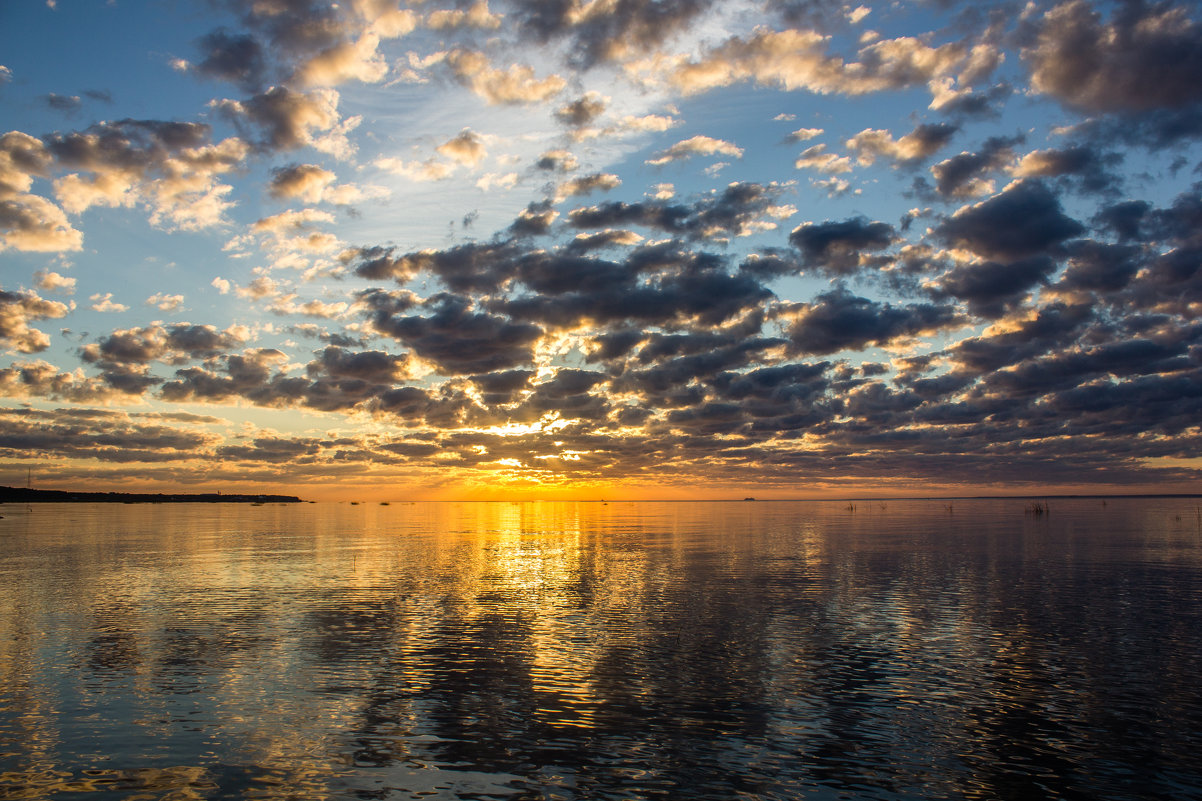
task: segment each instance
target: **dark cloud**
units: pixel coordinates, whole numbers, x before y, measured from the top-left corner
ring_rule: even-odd
[[[730,275],[719,270],[708,269],[665,276],[649,283],[632,286],[615,282],[605,291],[571,291],[557,296],[533,295],[489,302],[488,307],[518,319],[529,319],[557,329],[574,328],[586,322],[603,327],[616,326],[626,322],[647,325],[679,324],[694,319],[706,324],[717,325],[758,306],[774,295],[752,277],[740,274]]]
[[[1073,184],[1088,193],[1101,193],[1117,191],[1121,179],[1110,170],[1122,162],[1122,155],[1104,153],[1092,146],[1078,145],[1068,147],[1034,151],[1025,155],[1017,165],[1017,174],[1024,177],[1072,179]]]
[[[573,127],[582,127],[589,124],[599,117],[605,110],[607,103],[599,96],[594,93],[590,93],[566,104],[555,111],[556,118],[566,125]]]
[[[516,237],[523,237],[540,236],[548,233],[558,213],[553,210],[551,200],[532,202],[520,213],[518,218],[509,227],[508,232]]]
[[[559,184],[557,188],[557,195],[561,197],[582,196],[591,194],[595,191],[609,191],[620,185],[621,181],[616,175],[609,173],[594,173],[569,179]]]
[[[409,377],[409,360],[407,355],[390,354],[382,351],[352,351],[332,345],[319,352],[318,357],[307,366],[307,372],[313,376],[325,376],[337,379],[358,379],[376,384],[391,385]]]
[[[944,123],[925,123],[916,126],[914,130],[902,139],[910,141],[911,152],[904,154],[903,162],[911,162],[927,158],[949,143],[959,130],[959,125]]]
[[[274,367],[286,361],[286,355],[276,349],[252,349],[239,354],[230,354],[221,370],[204,367],[188,367],[177,370],[174,379],[164,383],[160,390],[161,397],[165,400],[177,402],[200,401],[225,401],[243,398],[259,405],[270,406],[293,405],[301,399],[310,382],[304,377],[288,378],[272,371]]]
[[[342,41],[349,31],[338,6],[315,0],[272,0],[266,3],[253,0],[220,0],[232,11],[240,16],[244,25],[262,34],[273,46],[270,50],[288,59],[299,59],[307,55],[327,50]]]
[[[213,326],[186,323],[167,325],[153,324],[147,327],[118,330],[82,348],[81,355],[85,362],[106,366],[125,364],[146,364],[157,359],[173,365],[191,360],[211,358],[244,344],[243,336],[231,330],[222,331]]]
[[[1109,293],[1117,292],[1125,288],[1134,276],[1144,258],[1143,248],[1132,245],[1101,243],[1091,240],[1083,240],[1069,245],[1068,266],[1057,287],[1068,291],[1087,291]]]
[[[246,445],[225,445],[216,449],[216,457],[225,460],[263,462],[274,463],[292,463],[312,459],[321,451],[323,443],[318,439],[308,438],[255,437]]]
[[[1075,342],[1083,328],[1094,320],[1094,312],[1089,304],[1069,305],[1057,302],[1041,307],[1033,314],[998,331],[962,340],[949,348],[947,354],[960,370],[979,375],[996,371],[1015,363],[1038,356],[1052,350],[1063,350]]]
[[[626,246],[640,239],[637,235],[630,231],[618,229],[611,229],[590,234],[580,234],[570,241],[564,250],[573,255],[588,253],[592,251]]]
[[[469,376],[471,382],[478,388],[486,405],[491,407],[511,404],[517,401],[525,391],[529,389],[531,381],[535,374],[532,370],[515,369]]]
[[[794,352],[807,355],[824,355],[846,350],[859,350],[871,346],[885,346],[898,339],[932,333],[965,321],[948,305],[914,304],[899,306],[876,302],[853,294],[843,289],[817,295],[813,303],[799,304],[790,314],[792,321],[786,332]]]
[[[402,284],[422,272],[436,277],[454,292],[495,292],[511,277],[515,267],[515,259],[521,251],[510,242],[503,241],[491,243],[469,243],[441,251],[425,250],[395,256],[392,248],[362,248],[353,255],[359,261],[355,268],[355,275],[372,280],[393,279]]]
[[[519,259],[515,265],[515,274],[522,284],[537,294],[555,296],[576,292],[620,292],[633,287],[639,273],[631,265],[566,253],[555,254],[537,250]]]
[[[568,215],[568,225],[580,229],[604,229],[634,226],[654,229],[690,239],[718,239],[749,234],[760,224],[775,219],[780,207],[779,200],[784,188],[780,185],[738,182],[730,184],[720,192],[701,196],[688,203],[653,200],[631,203],[616,201],[574,209]]]
[[[645,52],[661,45],[707,10],[713,0],[617,0],[589,15],[580,15],[576,4],[570,0],[515,0],[512,6],[524,34],[540,42],[567,39],[569,57],[584,67],[625,55]]]
[[[823,274],[838,276],[852,274],[858,270],[862,254],[879,251],[890,247],[897,239],[894,228],[887,223],[870,221],[862,216],[846,220],[820,223],[804,223],[793,230],[789,237],[789,242],[800,250],[805,268]]]
[[[55,133],[45,138],[46,145],[63,166],[99,171],[114,168],[141,171],[159,167],[165,159],[186,148],[197,148],[208,143],[211,135],[211,127],[202,123],[153,120],[126,119],[100,123],[81,132]]]
[[[1056,267],[1056,262],[1045,256],[1036,257],[1003,263],[991,261],[976,262],[958,265],[940,278],[938,284],[941,291],[945,294],[967,302],[971,313],[989,319],[998,318],[1023,301],[1028,291],[1036,285],[1047,280]]]
[[[42,97],[44,101],[49,108],[70,114],[78,111],[82,104],[80,96],[66,96],[54,93],[50,93]]]
[[[1104,230],[1112,232],[1121,241],[1142,240],[1141,224],[1152,207],[1149,202],[1132,200],[1105,206],[1093,217],[1092,222]]]
[[[591,337],[586,355],[587,362],[608,362],[621,359],[648,338],[648,334],[639,328],[624,328],[610,331]]]
[[[321,188],[333,179],[333,174],[317,165],[309,164],[295,164],[273,169],[272,178],[268,186],[268,193],[273,197],[282,199],[296,197],[301,197],[311,193],[314,187]]]
[[[1006,83],[999,83],[979,92],[961,92],[939,104],[936,109],[941,113],[949,116],[963,118],[978,118],[999,117],[1001,108],[1014,92],[1013,87]]]
[[[307,93],[280,86],[275,86],[241,101],[224,100],[215,104],[216,109],[244,129],[250,127],[259,132],[258,141],[259,147],[271,151],[293,150],[313,143],[313,132],[329,130],[340,120],[337,111],[337,94],[329,90],[315,90]]]
[[[376,331],[406,344],[419,356],[433,363],[444,376],[483,373],[513,368],[530,363],[533,358],[533,346],[542,336],[542,330],[536,325],[474,309],[471,300],[460,296],[440,293],[422,302],[417,308],[430,312],[429,316],[405,314],[414,307],[406,300],[397,303],[394,295],[376,290],[360,294],[360,300],[367,311],[371,325]]]
[[[1191,17],[1192,6],[1136,2],[1118,4],[1111,19],[1104,22],[1100,13],[1083,0],[1074,0],[1056,5],[1040,20],[1034,42],[1022,54],[1030,69],[1033,88],[1052,95],[1068,105],[1089,112],[1138,112],[1181,107],[1202,101],[1202,30]]]
[[[551,172],[568,172],[578,168],[578,160],[567,150],[554,150],[542,153],[535,162],[535,167],[540,170]]]
[[[1063,213],[1058,197],[1041,181],[1025,180],[1013,184],[1001,193],[974,205],[963,207],[934,227],[933,237],[951,246],[969,250],[982,258],[1010,262],[1042,254],[1068,239],[1084,232],[1083,226]]]
[[[841,403],[830,397],[829,361],[812,364],[792,364],[759,368],[739,373],[725,372],[717,374],[711,382],[716,399],[737,403],[751,422],[744,432],[758,438],[782,434],[790,436],[828,421],[836,412]]]
[[[962,197],[980,194],[989,173],[1001,169],[1014,159],[1014,147],[1024,141],[1024,136],[1010,137],[992,137],[986,140],[979,151],[962,153],[931,166],[930,171],[935,180],[935,191],[942,197]]]
[[[197,44],[204,56],[196,65],[196,70],[204,76],[234,83],[251,92],[259,91],[264,84],[267,66],[263,48],[254,36],[247,34],[235,34],[221,27],[200,39]]]
[[[653,228],[675,234],[685,234],[692,210],[681,204],[670,204],[659,202],[642,202],[630,203],[615,201],[593,206],[575,209],[569,215],[569,223],[576,228],[585,229],[596,229],[635,225]]]
[[[559,369],[552,379],[535,385],[532,393],[514,413],[517,420],[533,421],[548,413],[557,412],[564,418],[598,421],[606,419],[610,410],[610,402],[601,394],[594,394],[590,391],[609,380],[604,373],[568,368]]]
[[[26,458],[30,456],[81,459],[115,463],[176,461],[208,455],[216,438],[211,435],[171,425],[156,424],[125,413],[94,410],[64,410],[0,409],[0,453]]]

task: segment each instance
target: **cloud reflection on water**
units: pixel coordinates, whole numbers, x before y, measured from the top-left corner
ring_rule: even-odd
[[[1156,797],[1199,785],[1200,669],[1199,541],[1184,501],[1058,501],[1053,515],[1036,520],[1016,501],[957,501],[952,515],[937,500],[860,504],[854,512],[834,503],[678,504],[438,504],[383,507],[37,507],[31,515],[7,517],[0,575],[0,612],[8,636],[0,647],[0,789],[12,798],[121,791],[151,797],[644,797],[685,792],[696,798],[827,796],[839,789],[868,798]]]

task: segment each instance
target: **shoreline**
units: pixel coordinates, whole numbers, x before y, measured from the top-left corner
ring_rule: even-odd
[[[0,487],[0,503],[32,503],[39,502],[62,503],[78,502],[83,503],[302,503],[300,497],[288,495],[234,493],[226,494],[218,492],[193,494],[173,493],[134,493],[69,491]]]

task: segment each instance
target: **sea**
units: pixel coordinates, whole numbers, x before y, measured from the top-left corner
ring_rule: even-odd
[[[1023,799],[1202,799],[1202,498],[940,499],[830,501],[216,504],[7,504],[0,511],[0,799]]]

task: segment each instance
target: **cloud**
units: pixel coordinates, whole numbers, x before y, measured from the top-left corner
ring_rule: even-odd
[[[612,247],[628,247],[637,245],[643,241],[643,237],[632,231],[608,229],[590,234],[579,234],[566,246],[565,251],[574,254],[580,254]]]
[[[1018,177],[1061,178],[1076,178],[1084,192],[1099,193],[1115,190],[1119,179],[1108,170],[1122,161],[1121,157],[1102,154],[1091,146],[1079,145],[1062,148],[1054,148],[1032,151],[1024,155],[1012,169],[1012,173]]]
[[[1013,261],[1039,255],[1067,240],[1084,232],[1084,226],[1064,214],[1057,196],[1044,184],[1036,180],[1026,179],[1014,183],[1002,192],[982,202],[961,208],[933,228],[934,237],[950,246],[967,250],[982,258],[1004,261]]]
[[[856,155],[859,165],[866,166],[873,164],[877,158],[887,158],[901,165],[912,164],[929,157],[949,142],[958,130],[957,126],[944,123],[918,125],[912,132],[894,140],[888,130],[866,129],[847,140],[846,145]]]
[[[82,99],[78,96],[65,96],[54,93],[50,93],[42,97],[44,101],[49,108],[69,114],[71,114],[79,110],[82,105]]]
[[[211,358],[220,355],[244,344],[249,335],[244,329],[233,327],[221,330],[211,325],[182,322],[168,325],[154,323],[148,326],[117,330],[82,348],[81,357],[87,363],[108,367],[123,365],[145,365],[155,360],[170,364],[181,364],[190,360]]]
[[[582,230],[640,225],[693,239],[714,239],[732,235],[745,236],[761,230],[770,230],[776,226],[775,220],[787,218],[796,210],[777,201],[784,187],[774,184],[736,183],[729,184],[721,193],[700,197],[691,205],[655,200],[634,203],[610,202],[572,210],[568,216],[569,225]]]
[[[568,172],[578,169],[579,163],[573,154],[566,150],[556,149],[543,152],[535,162],[535,167],[541,170],[549,171]]]
[[[542,330],[536,325],[476,310],[468,299],[450,294],[438,294],[417,305],[416,309],[431,312],[428,316],[407,314],[415,308],[409,295],[399,296],[378,290],[360,293],[359,299],[368,314],[372,329],[407,345],[420,357],[434,364],[440,374],[459,375],[507,369],[530,363],[533,357],[533,346],[542,337]]]
[[[561,0],[514,0],[512,14],[519,26],[519,34],[540,43],[558,39],[565,40],[566,51],[577,66],[585,68],[604,62],[626,60],[660,47],[710,8],[713,0],[672,0],[652,2],[645,0],[623,0],[615,3],[582,5]]]
[[[436,151],[447,158],[469,167],[476,167],[485,157],[487,152],[482,139],[479,135],[469,129],[464,129],[458,135],[437,147]]]
[[[22,251],[47,252],[73,251],[82,249],[83,235],[71,225],[62,209],[41,197],[27,194],[16,194],[0,199],[0,251],[10,248]]]
[[[62,400],[77,403],[108,402],[121,397],[122,393],[100,379],[86,377],[81,369],[63,373],[55,366],[45,361],[40,360],[32,362],[16,362],[7,368],[0,368],[0,397]]]
[[[44,198],[30,193],[35,177],[46,177],[54,161],[53,155],[41,140],[18,131],[11,131],[0,136],[0,252],[9,248],[22,251],[51,252],[77,250],[82,248],[83,234],[73,227],[62,209]]]
[[[743,154],[743,149],[729,142],[701,135],[680,141],[645,162],[648,164],[658,166],[672,162],[686,159],[696,155],[724,155],[741,158]]]
[[[1128,244],[1116,244],[1086,240],[1068,244],[1068,265],[1056,289],[1065,292],[1095,292],[1106,293],[1119,292],[1127,286],[1142,264],[1145,253],[1141,247]]]
[[[358,262],[354,270],[357,276],[371,280],[393,279],[402,284],[423,273],[435,276],[454,292],[495,292],[512,274],[515,259],[520,252],[509,242],[468,243],[443,250],[428,249],[394,256],[394,248],[375,247],[355,250],[345,256],[348,260]]]
[[[59,291],[67,294],[71,294],[75,291],[76,283],[76,279],[72,277],[68,277],[56,272],[44,269],[35,273],[35,283],[38,288],[47,291]]]
[[[310,163],[277,168],[273,172],[273,176],[268,188],[269,195],[278,199],[288,199],[297,198],[309,203],[318,203],[332,183],[336,180],[335,173]]]
[[[205,76],[237,84],[251,92],[261,90],[267,71],[266,54],[258,41],[253,35],[232,33],[226,29],[220,28],[199,39],[197,45],[204,55],[200,62],[195,65],[195,70]]]
[[[51,454],[57,458],[81,459],[121,464],[173,461],[207,455],[216,436],[181,427],[178,420],[159,421],[115,411],[7,409],[0,411],[4,432],[0,437],[0,451],[9,455],[34,455],[42,457]]]
[[[865,254],[886,249],[897,241],[896,232],[891,225],[881,222],[871,222],[862,216],[836,222],[804,223],[790,232],[789,241],[801,251],[804,266],[820,273],[835,276],[851,275],[858,270]]]
[[[930,171],[936,182],[935,188],[939,195],[946,197],[970,197],[993,192],[994,184],[984,176],[991,171],[1000,170],[1015,158],[1013,147],[1022,142],[1022,137],[990,137],[977,152],[964,152],[931,166]]]
[[[819,94],[841,93],[852,96],[925,84],[944,77],[959,76],[967,83],[982,78],[999,59],[992,45],[981,43],[971,48],[957,42],[933,47],[918,38],[904,37],[879,41],[859,49],[857,62],[845,62],[843,58],[826,53],[829,38],[812,30],[760,30],[748,37],[733,36],[698,59],[681,63],[669,74],[669,82],[688,95],[748,80],[792,91],[805,90]]]
[[[41,140],[19,131],[11,131],[0,136],[0,199],[6,199],[28,192],[32,188],[34,176],[44,177],[52,163],[53,158]]]
[[[145,300],[146,305],[154,306],[162,311],[174,311],[180,308],[183,304],[184,300],[184,296],[180,294],[168,294],[160,292],[152,295]]]
[[[500,105],[523,105],[543,102],[560,93],[566,85],[564,79],[554,74],[541,78],[536,78],[533,69],[527,65],[513,64],[506,68],[492,68],[486,55],[481,52],[463,49],[455,49],[446,54],[445,61],[455,80],[491,104]]]
[[[29,291],[13,292],[0,289],[0,343],[20,353],[30,354],[42,351],[49,347],[50,339],[45,333],[30,326],[31,322],[36,320],[62,318],[68,314],[72,307],[57,301],[46,300]]]
[[[211,127],[200,123],[125,119],[94,125],[85,130],[46,137],[46,148],[54,155],[60,168],[78,170],[88,174],[70,173],[54,181],[55,194],[66,209],[77,214],[95,205],[128,207],[140,202],[149,208],[151,223],[170,229],[196,230],[220,224],[231,205],[226,198],[233,188],[220,182],[221,177],[237,169],[249,153],[248,146],[237,137],[210,143]]]
[[[824,355],[846,350],[862,350],[869,346],[886,347],[898,340],[936,332],[965,322],[950,305],[914,304],[902,306],[876,302],[839,289],[816,296],[813,302],[799,305],[782,313],[790,322],[786,334],[795,352],[802,355]]]
[[[381,38],[373,32],[365,32],[353,41],[340,42],[314,55],[299,66],[292,78],[303,86],[336,86],[349,80],[356,80],[366,83],[378,83],[388,74],[388,66],[384,58],[377,52]]]
[[[90,308],[94,311],[105,313],[114,313],[128,311],[129,307],[125,305],[112,300],[112,292],[101,294],[95,294],[90,297],[91,303]]]
[[[843,156],[838,156],[832,153],[828,153],[825,144],[818,144],[808,148],[800,154],[794,164],[797,169],[812,169],[827,174],[835,175],[850,172],[852,168],[849,157]]]
[[[483,191],[491,191],[494,187],[500,189],[511,189],[517,184],[519,177],[517,173],[511,172],[502,174],[498,173],[487,173],[477,180],[476,186]]]
[[[807,141],[823,134],[825,129],[819,128],[800,128],[790,133],[784,140],[788,143],[794,143]],[[792,114],[787,118],[792,119]]]
[[[442,9],[430,12],[425,19],[425,24],[431,28],[438,30],[446,30],[463,28],[496,29],[501,25],[501,17],[491,12],[486,0],[479,0],[465,9]]]
[[[638,248],[620,265],[576,259],[576,281],[566,277],[556,259],[544,259],[538,275],[527,273],[523,278],[538,294],[489,301],[487,307],[516,319],[536,321],[552,329],[571,330],[586,324],[605,327],[626,323],[672,326],[695,320],[704,325],[722,324],[757,307],[773,295],[750,275],[725,273],[720,260],[705,256],[690,256],[663,244]],[[640,272],[659,273],[654,280],[644,283],[635,281]],[[586,266],[592,268],[589,275],[583,271]]]
[[[555,117],[565,125],[578,128],[588,125],[601,116],[607,106],[607,100],[597,93],[590,92],[562,106],[555,111]]]
[[[562,182],[556,187],[556,199],[560,200],[574,196],[588,195],[596,191],[607,192],[621,185],[622,181],[616,174],[604,173],[596,173],[582,176]]]
[[[939,279],[938,286],[946,294],[968,302],[970,311],[977,316],[989,319],[997,318],[1016,306],[1024,299],[1026,292],[1038,283],[1045,282],[1056,267],[1056,261],[1046,256],[1036,256],[1005,263],[990,261],[976,262],[958,265]]]
[[[1036,91],[1052,95],[1069,106],[1091,112],[1124,113],[1179,108],[1202,100],[1202,29],[1190,18],[1187,6],[1134,3],[1119,6],[1110,21],[1104,23],[1099,12],[1082,0],[1074,0],[1050,8],[1039,24],[1034,43],[1021,54],[1031,69],[1031,85]]]
[[[375,166],[386,171],[420,182],[430,182],[444,180],[450,177],[454,170],[454,166],[434,159],[430,159],[420,162],[416,161],[408,162],[392,157],[383,157],[374,162]]]
[[[346,139],[346,132],[358,125],[358,118],[342,119],[338,111],[340,96],[336,90],[325,88],[299,92],[278,85],[242,101],[227,99],[214,101],[212,105],[220,112],[238,124],[251,127],[259,131],[258,143],[261,148],[271,151],[287,151],[309,146],[338,157],[346,157],[353,153],[353,148]]]

